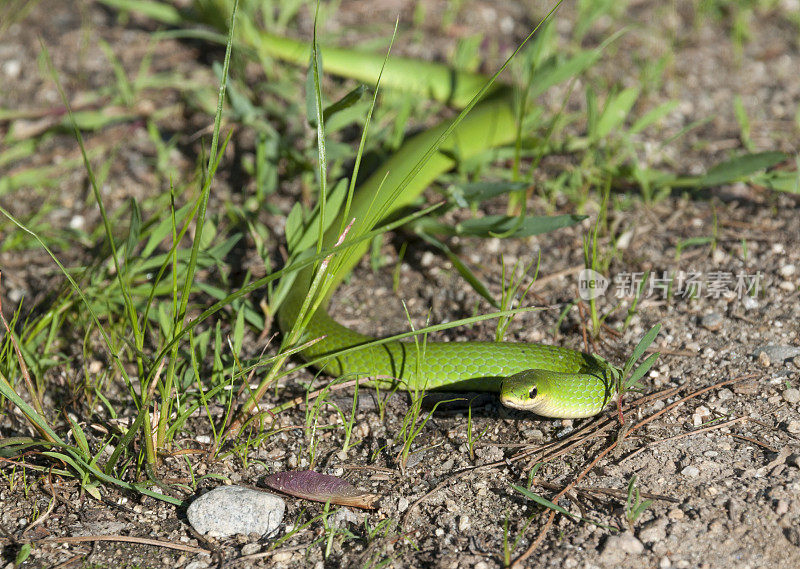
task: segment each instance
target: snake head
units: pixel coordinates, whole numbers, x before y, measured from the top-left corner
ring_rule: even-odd
[[[529,411],[545,417],[564,418],[580,418],[593,416],[601,411],[612,397],[613,388],[604,377],[586,373],[568,373],[534,369],[529,369],[507,377],[503,381],[500,394],[500,399],[504,406],[516,409]]]

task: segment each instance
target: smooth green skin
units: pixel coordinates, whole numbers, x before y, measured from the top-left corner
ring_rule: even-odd
[[[429,98],[450,104],[458,108],[466,106],[485,84],[488,77],[478,73],[472,73],[461,70],[455,71],[441,64],[415,59],[393,56],[384,64],[384,58],[368,51],[326,45],[321,49],[324,72],[355,79],[366,84],[373,84],[381,74],[381,87],[413,93],[418,96]],[[302,66],[308,65],[310,47],[308,43],[272,34],[260,29],[252,22],[242,18],[240,23],[242,36],[246,44],[252,46],[262,58],[273,57]],[[499,91],[508,87],[496,82],[491,91]]]
[[[420,338],[417,343],[395,341],[324,359],[317,367],[334,376],[349,375],[372,376],[380,386],[397,385],[406,390],[435,389],[500,392],[501,403],[512,408],[529,410],[543,416],[566,418],[588,417],[599,413],[613,396],[616,368],[597,357],[566,348],[539,344],[500,342],[425,342]],[[497,98],[480,103],[461,121],[441,147],[410,181],[407,176],[450,124],[444,123],[405,142],[389,161],[360,186],[354,197],[348,220],[355,219],[348,235],[357,235],[370,229],[391,211],[408,204],[439,175],[454,165],[451,154],[466,159],[490,148],[512,142],[516,134],[516,123],[509,98]],[[310,362],[339,351],[372,342],[374,338],[352,331],[334,321],[326,312],[327,297],[307,324],[306,340],[325,337],[300,353]],[[278,312],[279,327],[287,334],[297,319],[312,282],[311,269],[299,273]],[[330,293],[366,251],[367,242],[338,253]],[[336,244],[342,224],[340,219],[334,222],[324,238],[325,248]]]

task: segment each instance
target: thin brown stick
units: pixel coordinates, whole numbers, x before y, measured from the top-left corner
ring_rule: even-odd
[[[733,437],[742,440],[746,441],[761,447],[772,453],[779,453],[780,451],[771,446],[756,439],[737,434],[732,434]]]
[[[59,537],[50,537],[35,541],[39,543],[78,543],[104,541],[110,541],[134,543],[159,547],[179,550],[191,553],[204,553],[210,555],[213,553],[209,550],[177,543],[146,538],[141,538],[133,536],[115,535],[89,535],[87,536]]]
[[[576,486],[572,489],[581,494],[598,494],[621,498],[627,497],[627,491],[613,488]],[[648,499],[671,502],[672,503],[678,503],[681,501],[670,496],[641,492],[640,497]],[[551,490],[557,491],[562,489],[562,486],[544,481],[540,480],[536,480],[535,484]]]

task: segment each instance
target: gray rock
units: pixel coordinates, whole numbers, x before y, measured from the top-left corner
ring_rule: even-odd
[[[753,356],[757,358],[763,357],[760,354],[764,354],[770,362],[777,364],[782,363],[797,356],[800,356],[800,347],[795,346],[777,345],[767,345],[758,348],[753,352]]]
[[[705,328],[711,331],[715,331],[719,330],[722,326],[723,322],[723,317],[716,313],[710,313],[705,315],[701,319],[701,325]]]
[[[258,553],[261,549],[261,543],[249,543],[244,545],[243,545],[241,550],[241,554],[245,556],[248,555],[252,555]]]
[[[607,539],[600,558],[607,565],[617,565],[628,555],[639,555],[643,553],[645,548],[642,542],[629,532],[626,532],[620,535],[612,536]]]
[[[784,400],[789,403],[796,403],[800,402],[800,389],[794,388],[789,388],[784,391],[782,395]]]
[[[269,493],[239,486],[222,486],[211,491],[194,500],[187,510],[187,518],[194,529],[200,533],[215,537],[227,537],[238,534],[257,534],[263,536],[268,536],[277,530],[284,516],[285,504],[281,498]]]
[[[403,512],[408,508],[410,504],[407,498],[401,496],[398,501],[397,508],[399,513]]]
[[[639,538],[642,542],[649,543],[657,542],[666,539],[666,527],[668,523],[668,518],[659,518],[645,524],[639,532]]]
[[[627,532],[618,536],[618,546],[621,550],[630,555],[638,555],[643,553],[645,548],[642,542],[631,533]]]
[[[758,308],[758,301],[754,297],[747,295],[743,296],[741,301],[743,308],[747,311],[753,310]]]
[[[345,507],[340,507],[332,517],[330,522],[332,527],[337,528],[343,528],[347,523],[357,525],[363,521],[357,514],[350,509]]]
[[[700,472],[698,467],[693,465],[689,465],[681,470],[681,474],[688,477],[694,477],[698,476]]]

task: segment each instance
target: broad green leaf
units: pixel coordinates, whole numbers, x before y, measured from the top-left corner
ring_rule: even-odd
[[[82,488],[90,495],[98,501],[102,501],[102,496],[99,489],[100,484],[97,480],[92,482],[89,482],[82,485]]]
[[[634,87],[630,87],[617,94],[610,96],[598,121],[597,128],[593,134],[599,139],[603,139],[609,136],[613,132],[623,126],[628,115],[632,107],[635,103],[639,95],[639,89]]]
[[[285,235],[290,253],[298,250],[298,244],[303,235],[303,206],[300,202],[296,202],[286,218],[285,227]]]
[[[495,234],[507,232],[515,227],[519,222],[518,216],[491,215],[480,218],[473,218],[457,224],[454,229],[456,234],[489,237]],[[556,216],[527,216],[509,237],[524,237],[546,233],[562,228],[575,225],[589,216],[568,214]]]
[[[651,369],[660,354],[659,351],[651,354],[642,362],[625,382],[625,390],[634,387],[639,380]]]
[[[321,88],[317,79],[323,75],[322,57],[321,50],[316,49],[316,61],[314,61],[314,51],[312,48],[309,60],[309,64],[306,77],[305,91],[306,103],[306,112],[308,124],[313,128],[316,129],[318,125],[317,94],[321,95]]]
[[[101,3],[118,9],[122,11],[130,11],[137,12],[147,17],[166,24],[175,25],[183,24],[184,20],[178,8],[168,3],[146,0],[101,0]]]
[[[459,207],[466,207],[472,203],[479,203],[495,197],[517,191],[524,190],[529,187],[529,183],[521,182],[499,181],[497,182],[480,182],[455,185],[448,189],[448,194]]]
[[[139,241],[141,233],[142,223],[142,215],[138,203],[135,198],[131,198],[130,203],[131,207],[130,224],[126,246],[125,255],[125,262],[132,258],[132,253]]]
[[[0,373],[0,394],[16,405],[36,428],[47,435],[53,441],[59,444],[65,444],[63,441],[48,424],[44,418],[40,415],[24,400],[18,395],[16,391],[8,382],[4,376]]]
[[[772,171],[764,174],[758,175],[751,180],[755,184],[762,185],[772,190],[796,194],[800,194],[800,171],[796,170],[794,171]]]
[[[716,186],[733,182],[752,175],[760,171],[771,167],[787,159],[785,153],[774,151],[741,155],[712,167],[704,176],[699,177],[698,185],[705,186]]]
[[[155,249],[166,239],[171,235],[172,227],[171,215],[163,215],[160,222],[153,228],[149,232],[149,236],[146,244],[139,257],[145,259],[150,258]],[[189,212],[193,204],[186,204],[175,212],[176,221],[179,225],[183,223],[185,217]],[[159,265],[163,262],[163,257],[162,260]]]
[[[649,330],[642,338],[634,349],[624,369],[623,376],[627,376],[633,366],[644,353],[646,350],[653,342],[660,331],[661,327],[661,323],[658,323]]]
[[[410,224],[419,233],[425,233],[429,235],[467,235],[488,238],[514,230],[511,234],[502,237],[523,237],[545,233],[575,224],[587,218],[587,216],[570,214],[555,216],[530,216],[523,218],[521,224],[519,216],[494,215],[471,219],[452,225],[428,218],[420,219]]]
[[[14,567],[18,567],[22,565],[28,558],[32,550],[32,546],[30,542],[26,542],[21,545],[19,550],[12,565]]]
[[[673,100],[663,103],[655,108],[650,110],[641,117],[635,121],[629,130],[630,134],[636,134],[644,130],[651,125],[656,123],[668,115],[679,106],[679,101]]]
[[[233,331],[233,346],[235,354],[240,354],[242,349],[244,336],[244,329],[245,309],[239,309],[236,316],[236,320]]]
[[[530,96],[535,98],[543,93],[553,86],[559,84],[568,79],[583,72],[593,65],[599,58],[601,54],[601,50],[593,50],[591,51],[584,51],[569,59],[565,60],[555,56],[549,59],[535,72],[530,94]]]
[[[574,519],[575,518],[579,518],[560,506],[530,491],[523,487],[512,484],[512,487],[529,499],[549,509],[556,511]]]
[[[337,113],[343,110],[351,107],[361,100],[367,92],[365,85],[358,85],[358,86],[346,94],[341,98],[324,109],[323,114],[324,121],[327,123],[329,119]]]
[[[83,452],[85,457],[87,458],[91,455],[87,440],[85,435],[79,424],[70,417],[67,412],[67,417],[71,427],[71,430],[79,447]]]

